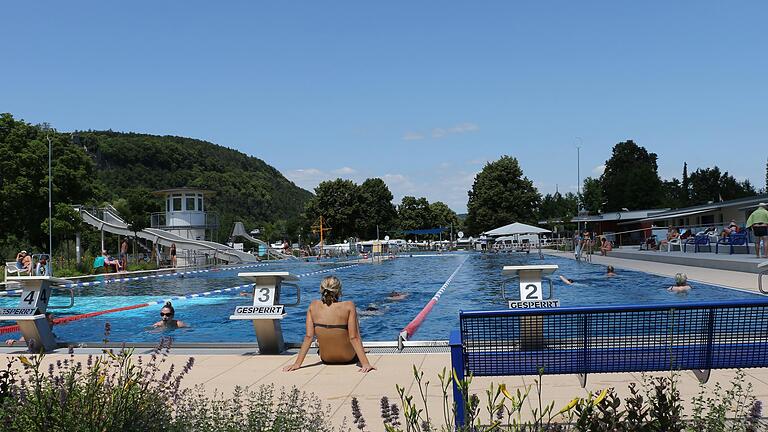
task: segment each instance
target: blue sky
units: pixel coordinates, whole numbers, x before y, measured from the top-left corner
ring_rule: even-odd
[[[319,181],[339,176],[360,182],[367,177],[384,177],[397,199],[407,194],[443,201],[460,213],[466,210],[467,190],[484,164],[505,154],[516,157],[542,193],[577,190],[576,145],[581,145],[581,177],[598,174],[614,144],[630,138],[658,155],[662,178],[680,177],[684,160],[691,170],[716,165],[762,189],[768,152],[768,2],[646,1],[447,2],[443,1],[345,2],[47,1],[39,2],[4,2],[0,16],[0,110],[33,123],[48,122],[61,131],[90,128],[187,136],[208,140],[261,158],[301,186],[311,190]]]

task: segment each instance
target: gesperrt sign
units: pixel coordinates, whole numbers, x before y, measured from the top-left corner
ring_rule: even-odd
[[[511,309],[525,309],[548,308],[556,308],[560,307],[560,301],[557,299],[551,299],[549,300],[523,301],[509,301],[507,306]]]

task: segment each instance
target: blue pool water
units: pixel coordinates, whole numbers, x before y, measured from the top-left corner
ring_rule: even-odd
[[[616,277],[606,278],[604,266],[551,257],[540,260],[533,254],[451,254],[406,256],[379,264],[364,264],[330,273],[313,274],[299,279],[302,301],[299,306],[287,308],[288,315],[282,322],[286,341],[299,342],[304,334],[304,317],[310,300],[319,298],[318,289],[320,279],[329,274],[336,274],[343,281],[343,299],[354,300],[360,310],[361,331],[365,341],[394,341],[399,333],[423,308],[463,261],[464,263],[412,340],[447,339],[450,330],[458,325],[458,310],[486,310],[506,308],[501,292],[505,279],[513,296],[518,294],[518,287],[500,274],[504,265],[557,264],[560,268],[555,275],[561,274],[577,281],[569,286],[556,279],[554,297],[560,299],[562,306],[665,303],[758,298],[757,294],[692,282],[693,290],[688,294],[672,294],[665,290],[674,282],[669,278],[633,271],[619,271]],[[55,332],[60,340],[94,342],[104,340],[104,326],[109,321],[111,328],[110,341],[152,342],[169,335],[179,342],[252,342],[256,340],[250,321],[230,321],[229,317],[236,306],[249,304],[252,300],[235,293],[175,301],[176,317],[190,324],[192,328],[167,331],[152,330],[151,325],[159,320],[159,305],[89,318],[57,326]],[[128,282],[119,282],[78,289],[74,308],[55,311],[58,316],[74,315],[155,301],[175,296],[237,286],[247,283],[236,274],[243,271],[289,271],[295,274],[305,274],[335,267],[311,262],[277,262],[252,270],[226,269],[205,273]],[[408,294],[404,300],[392,301],[386,295],[394,290]],[[0,306],[16,306],[19,298],[0,298]],[[379,310],[373,312],[364,311],[369,305]]]

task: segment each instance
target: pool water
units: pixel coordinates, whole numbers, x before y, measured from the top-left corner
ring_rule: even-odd
[[[441,255],[412,255],[377,264],[364,264],[328,273],[317,273],[303,277],[297,282],[301,291],[301,305],[286,308],[287,315],[282,322],[285,341],[298,342],[303,338],[306,308],[310,300],[319,298],[319,282],[326,275],[335,273],[343,282],[343,299],[355,301],[360,313],[361,330],[364,341],[395,341],[400,332],[423,308],[457,268],[462,266],[411,340],[447,339],[450,330],[458,326],[458,311],[504,309],[508,305],[502,297],[502,284],[507,284],[507,295],[518,296],[517,283],[502,275],[501,270],[504,265],[555,264],[561,268],[555,273],[554,297],[560,300],[562,306],[668,303],[758,298],[758,294],[692,282],[693,290],[687,294],[672,294],[665,289],[674,283],[672,279],[640,272],[619,270],[616,277],[605,277],[605,266],[552,257],[541,260],[534,254],[485,254],[450,253]],[[192,328],[169,331],[153,329],[151,325],[159,320],[160,305],[92,317],[56,326],[55,332],[61,341],[97,342],[104,339],[105,324],[110,322],[111,332],[107,339],[116,342],[155,342],[163,336],[171,336],[178,342],[255,342],[255,335],[250,321],[229,321],[235,306],[251,304],[252,299],[236,292],[175,301],[176,318],[187,322]],[[248,282],[236,276],[241,271],[288,271],[295,274],[305,274],[342,266],[295,261],[277,262],[252,270],[222,268],[212,272],[127,282],[119,282],[76,289],[75,307],[54,311],[58,317],[85,313],[156,301],[175,296],[243,285]],[[18,297],[2,297],[0,306],[6,307],[18,305]],[[387,299],[392,290],[408,294],[403,300]],[[566,285],[556,277],[561,274],[576,281],[573,285]],[[69,299],[53,297],[51,304],[64,304]],[[1,326],[15,323],[0,321]],[[286,302],[295,299],[287,294]],[[6,337],[18,337],[17,333]]]

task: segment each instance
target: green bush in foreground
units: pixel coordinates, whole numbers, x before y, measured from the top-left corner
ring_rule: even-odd
[[[44,368],[44,355],[12,357],[4,370],[0,370],[0,431],[81,431],[85,432],[120,431],[334,431],[326,415],[327,410],[315,396],[306,394],[294,388],[276,395],[272,386],[263,386],[249,392],[237,387],[232,397],[206,396],[203,388],[183,389],[180,384],[195,363],[193,357],[178,371],[173,364],[166,364],[170,346],[166,340],[148,357],[134,356],[132,350],[106,351],[101,356],[88,356],[84,363],[73,356],[57,361]]]
[[[438,376],[441,384],[443,408],[436,419],[431,416],[426,403],[429,381],[424,381],[423,372],[413,369],[421,405],[414,401],[414,396],[406,393],[405,388],[396,385],[402,408],[402,420],[398,404],[393,404],[384,396],[381,401],[381,415],[383,424],[387,432],[420,432],[443,431],[481,432],[500,431],[533,432],[722,432],[728,431],[749,432],[768,430],[761,422],[762,405],[752,394],[752,385],[745,382],[745,373],[738,369],[730,389],[724,390],[718,382],[711,393],[701,384],[699,393],[692,401],[692,417],[684,419],[682,403],[677,386],[677,373],[672,373],[671,377],[645,378],[641,389],[634,382],[629,385],[630,395],[622,401],[611,387],[598,392],[588,394],[586,398],[576,398],[557,412],[553,403],[543,406],[541,392],[541,374],[535,382],[536,400],[530,396],[533,385],[510,393],[504,384],[489,386],[483,404],[477,395],[467,392],[473,378],[459,379],[446,373],[445,368]],[[456,406],[449,395],[456,381],[463,394],[466,421],[464,426],[456,429]],[[366,422],[354,398],[352,408],[354,423],[359,430],[366,431]]]

